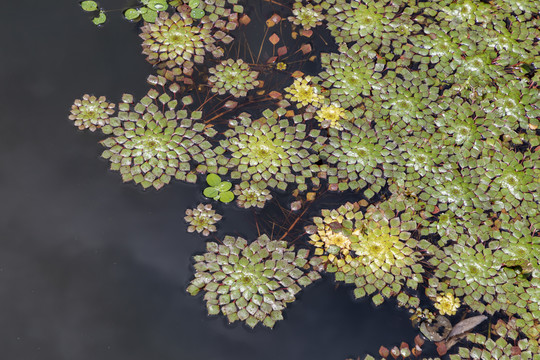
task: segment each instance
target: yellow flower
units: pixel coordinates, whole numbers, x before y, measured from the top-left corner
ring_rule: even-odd
[[[341,119],[347,119],[348,117],[344,108],[334,104],[329,104],[331,105],[326,105],[322,106],[320,110],[317,111],[315,117],[318,121],[322,123],[323,127],[331,127],[335,128],[339,130],[343,127],[337,122]]]
[[[318,93],[319,91],[317,87],[310,84],[311,78],[309,75],[304,78],[299,78],[295,80],[293,84],[285,89],[289,94],[286,94],[285,97],[294,101],[298,103],[297,106],[306,106],[310,104],[316,106],[322,102],[323,96]]]
[[[439,311],[442,316],[446,314],[451,315],[455,315],[457,310],[460,306],[460,302],[459,298],[455,298],[452,293],[447,293],[444,295],[442,294],[436,297],[436,302],[434,305]]]
[[[276,65],[276,69],[279,70],[284,70],[288,67],[287,66],[284,62],[278,62]]]

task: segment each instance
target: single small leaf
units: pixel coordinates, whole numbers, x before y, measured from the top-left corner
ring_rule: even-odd
[[[128,20],[133,20],[137,19],[140,15],[140,13],[137,9],[129,8],[131,9],[127,9],[124,13],[124,17]]]
[[[153,10],[149,8],[141,8],[140,12],[141,12],[142,15],[144,20],[147,22],[154,23],[157,17],[157,11]],[[146,10],[143,14],[143,9],[147,9]]]
[[[383,346],[381,346],[379,350],[380,357],[381,355],[383,358],[387,358],[390,354],[390,350]]]
[[[234,194],[230,191],[226,191],[220,195],[220,200],[225,203],[227,203],[231,202],[234,198]]]
[[[199,8],[194,8],[196,9],[192,9],[191,13],[191,17],[194,19],[201,19],[205,16],[205,12],[204,10]]]
[[[206,187],[208,188],[204,189],[203,194],[205,196],[208,198],[215,198],[219,199],[220,194],[218,190],[213,187]]]
[[[213,187],[216,186],[221,183],[221,179],[218,175],[214,174],[209,174],[208,176],[207,174],[206,180],[208,184],[209,185]]]
[[[106,22],[106,16],[104,12],[102,11],[100,11],[99,15],[91,20],[96,25],[100,25]]]
[[[280,41],[280,37],[276,34],[275,33],[273,34],[269,37],[269,41],[274,45],[275,45]]]
[[[229,191],[227,190],[231,189],[232,185],[230,182],[226,181],[220,183],[216,186],[215,186],[218,191],[222,192]]]
[[[96,2],[94,1],[82,1],[80,4],[83,10],[88,12],[95,11],[98,9],[98,6]]]
[[[166,0],[150,0],[147,5],[150,9],[157,11],[164,11],[167,9],[168,5]]]
[[[188,4],[190,8],[193,8],[191,9],[198,7],[200,3],[200,0],[190,0]]]
[[[476,316],[465,319],[461,321],[455,325],[450,333],[449,332],[448,338],[459,335],[471,330],[488,318],[484,315],[478,315],[480,316]]]

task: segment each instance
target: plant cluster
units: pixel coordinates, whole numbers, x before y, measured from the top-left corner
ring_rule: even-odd
[[[187,229],[189,233],[196,231],[204,236],[208,236],[212,232],[218,231],[215,224],[222,219],[221,215],[216,213],[212,208],[212,204],[200,204],[195,208],[186,210],[184,219],[189,225]]]
[[[100,96],[99,98],[86,94],[80,99],[76,99],[71,108],[71,112],[68,118],[73,121],[75,126],[76,126],[81,130],[87,129],[94,131],[108,124],[111,115],[115,113],[114,109],[116,105],[113,103],[107,103],[105,96]]]
[[[173,178],[189,182],[194,182],[198,179],[193,171],[193,163],[199,163],[198,171],[218,172],[217,155],[208,139],[215,134],[211,130],[207,129],[205,124],[199,121],[201,115],[200,111],[190,113],[186,110],[177,110],[178,102],[166,93],[159,94],[155,89],[151,89],[140,101],[134,104],[132,95],[126,94],[122,97],[123,102],[118,105],[119,111],[116,117],[110,119],[110,123],[101,129],[104,133],[111,136],[100,143],[107,148],[101,156],[111,161],[111,170],[119,171],[124,182],[132,181],[146,188],[152,186],[157,189],[161,188]],[[171,84],[169,88],[176,89],[175,84]]]
[[[321,277],[317,272],[304,269],[308,263],[309,251],[302,249],[297,251],[285,241],[272,240],[264,234],[249,244],[245,239],[226,236],[220,244],[213,242],[207,242],[207,253],[194,256],[195,275],[187,289],[191,295],[195,295],[202,291],[207,305],[208,314],[215,315],[221,313],[227,317],[230,323],[240,320],[253,328],[259,323],[272,328],[276,322],[283,319],[282,313],[289,303],[295,301],[297,292]]]
[[[232,95],[237,98],[246,96],[248,91],[252,90],[259,85],[259,81],[257,79],[259,73],[250,69],[250,66],[241,59],[226,59],[216,66],[209,69],[210,76],[209,76],[208,81],[212,91],[222,95],[228,92]]]
[[[237,119],[229,122],[231,128],[224,133],[225,139],[220,141],[219,152],[224,152],[229,158],[227,167],[231,169],[231,178],[260,183],[263,187],[268,186],[285,190],[290,183],[295,184],[300,191],[307,190],[307,181],[310,180],[318,186],[319,180],[316,176],[319,169],[316,163],[320,160],[315,151],[316,146],[308,139],[308,135],[317,137],[318,131],[307,133],[307,126],[302,123],[302,116],[296,116],[291,120],[284,117],[286,111],[283,107],[275,111],[265,110],[262,118],[257,121],[253,121],[248,113],[240,114]]]
[[[247,209],[251,207],[256,208],[254,207],[263,208],[265,205],[266,201],[271,200],[272,196],[266,186],[261,183],[252,183],[244,181],[239,184],[235,185],[233,192],[237,197],[237,201],[236,202],[239,207]]]
[[[310,236],[310,241],[316,249],[314,254],[318,256],[326,271],[334,273],[336,281],[355,284],[354,294],[357,299],[371,294],[373,302],[377,305],[383,302],[385,297],[397,296],[399,303],[413,307],[418,305],[418,298],[407,295],[406,288],[413,290],[423,281],[422,276],[424,270],[420,262],[422,255],[418,252],[417,243],[411,236],[411,231],[416,230],[418,225],[414,220],[414,209],[407,207],[397,208],[393,198],[376,206],[372,205],[362,212],[358,204],[348,203],[334,210],[322,209],[322,217],[313,218],[314,225],[306,229]]]

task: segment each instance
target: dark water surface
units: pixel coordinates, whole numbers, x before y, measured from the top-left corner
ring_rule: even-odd
[[[380,345],[393,346],[404,340],[410,343],[414,336],[406,311],[394,309],[394,302],[375,309],[369,299],[353,302],[351,288],[344,285],[336,289],[330,277],[318,282],[301,293],[299,299],[285,311],[286,319],[278,323],[273,331],[259,326],[254,331],[240,325],[230,326],[222,317],[208,317],[201,297],[191,297],[184,291],[192,275],[190,268],[192,254],[204,251],[205,243],[200,237],[186,233],[183,218],[186,208],[193,207],[202,200],[201,187],[176,182],[160,191],[142,191],[134,186],[122,184],[119,174],[110,172],[106,161],[99,158],[101,148],[98,135],[78,131],[67,118],[72,101],[86,93],[103,95],[116,103],[125,91],[140,97],[147,92],[145,78],[152,71],[142,55],[136,27],[113,15],[103,29],[93,26],[74,0],[38,1],[21,0],[2,3],[3,36],[0,61],[0,116],[2,127],[0,134],[0,183],[2,194],[0,205],[0,359],[5,360],[203,360],[342,360],[348,356],[376,353]],[[256,232],[252,214],[229,205],[222,213],[225,217],[217,236],[232,234],[254,239]],[[124,1],[101,1],[104,8],[124,7]]]

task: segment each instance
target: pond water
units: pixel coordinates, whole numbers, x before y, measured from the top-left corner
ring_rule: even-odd
[[[52,2],[13,1],[3,4],[2,22],[6,31],[0,62],[2,125],[0,154],[2,195],[0,225],[0,312],[3,325],[0,331],[0,358],[5,359],[75,360],[96,359],[210,359],[214,360],[269,359],[341,359],[366,353],[376,353],[380,345],[392,346],[403,341],[410,343],[415,335],[405,310],[398,310],[392,300],[376,309],[368,298],[355,302],[350,286],[336,286],[329,275],[308,288],[285,310],[285,318],[272,330],[260,326],[252,330],[240,325],[230,326],[223,317],[208,317],[202,298],[189,296],[185,289],[192,276],[191,255],[205,251],[205,241],[196,235],[188,234],[183,219],[185,210],[204,200],[201,186],[176,182],[159,191],[144,191],[130,184],[122,184],[119,175],[108,170],[110,164],[99,157],[102,150],[98,135],[77,131],[67,117],[72,100],[87,92],[105,96],[112,101],[119,101],[122,93],[128,92],[140,98],[147,92],[145,78],[153,69],[143,59],[137,27],[112,14],[106,26],[98,29],[89,22],[75,0],[60,0]],[[232,234],[252,239],[257,235],[252,213],[235,207],[217,205],[225,216],[217,235]],[[109,9],[125,7],[123,1],[102,2]],[[260,17],[252,16],[253,21],[263,21],[272,8],[265,7]],[[252,33],[249,40],[256,43],[261,34]]]

